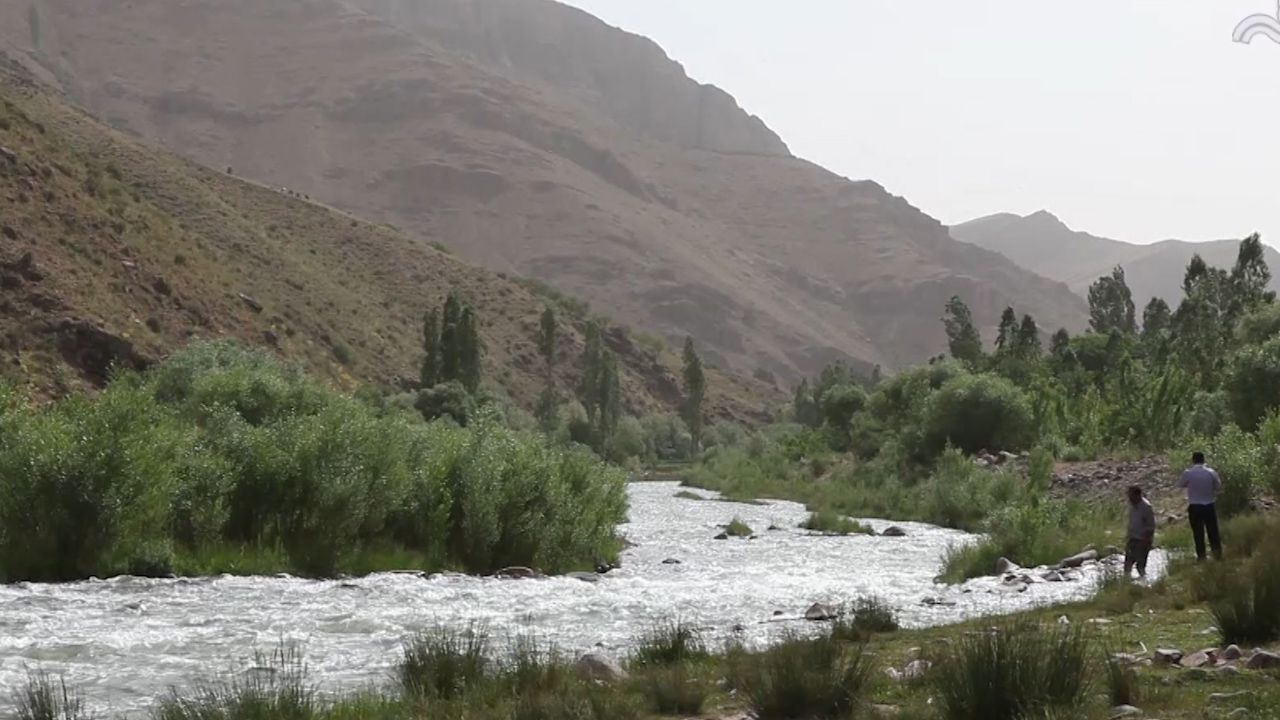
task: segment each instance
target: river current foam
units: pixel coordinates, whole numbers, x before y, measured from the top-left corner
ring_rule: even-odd
[[[1093,587],[1089,580],[1034,584],[1019,592],[990,577],[947,588],[934,582],[947,546],[972,541],[975,536],[920,524],[868,520],[878,532],[893,524],[906,530],[906,537],[812,535],[796,527],[808,514],[798,503],[772,502],[762,505],[679,499],[674,482],[630,484],[630,520],[621,530],[634,545],[622,555],[622,567],[592,582],[571,578],[520,580],[387,572],[349,580],[310,581],[287,577],[150,580],[130,577],[56,585],[24,584],[0,586],[0,688],[20,688],[31,669],[60,674],[81,690],[92,709],[110,714],[142,712],[169,689],[251,668],[254,650],[270,652],[283,642],[301,644],[312,680],[326,691],[386,684],[405,636],[441,624],[483,623],[499,638],[529,631],[570,653],[594,649],[620,656],[654,622],[679,618],[703,627],[712,643],[735,632],[751,644],[766,643],[790,627],[807,625],[798,619],[812,602],[838,604],[873,594],[892,604],[905,626],[937,625],[1087,596]],[[755,529],[755,539],[713,539],[734,516]],[[9,692],[0,693],[0,709],[10,706]],[[1164,559],[1157,554],[1151,562],[1157,572]]]

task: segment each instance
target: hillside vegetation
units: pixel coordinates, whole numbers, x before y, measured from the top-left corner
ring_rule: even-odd
[[[1156,299],[1140,312],[1120,271],[1097,279],[1090,288],[1091,332],[1074,335],[1059,329],[1045,348],[1036,319],[1007,310],[994,348],[983,342],[963,301],[954,297],[945,307],[943,324],[950,341],[950,354],[871,384],[835,365],[797,388],[788,423],[764,428],[736,444],[712,448],[689,474],[689,484],[725,491],[737,497],[782,496],[852,516],[918,520],[988,534],[984,541],[949,555],[944,576],[954,580],[993,573],[1001,556],[1026,567],[1055,563],[1089,545],[1099,549],[1122,541],[1125,484],[1136,481],[1176,520],[1184,508],[1168,468],[1063,488],[1055,464],[1089,458],[1171,456],[1170,464],[1188,463],[1192,450],[1203,450],[1225,484],[1216,511],[1227,520],[1267,511],[1280,493],[1280,315],[1262,240],[1255,234],[1238,243],[1238,255],[1230,268],[1213,267],[1195,255],[1183,271],[1184,298],[1175,304]],[[1184,523],[1171,535],[1185,542]]]
[[[872,181],[852,181],[791,155],[782,139],[722,90],[694,81],[652,41],[611,27],[584,12],[549,0],[399,2],[395,0],[236,0],[175,4],[169,0],[40,0],[0,0],[0,37],[22,62],[117,127],[215,168],[309,195],[374,221],[393,223],[489,268],[537,277],[588,301],[619,321],[678,343],[691,334],[710,364],[750,375],[760,368],[790,384],[840,359],[864,375],[921,361],[946,347],[936,310],[952,295],[962,296],[984,336],[992,337],[1007,304],[1032,314],[1046,326],[1083,330],[1087,310],[1081,298],[989,251],[953,241],[944,225]]]
[[[9,63],[0,74],[0,335],[3,373],[41,397],[55,397],[77,388],[102,387],[112,364],[138,369],[149,366],[194,337],[232,337],[299,362],[312,374],[349,389],[363,382],[404,389],[416,386],[423,350],[423,318],[452,291],[475,307],[487,381],[531,411],[546,383],[536,343],[540,314],[548,304],[560,311],[555,383],[568,396],[576,385],[584,331],[593,313],[587,306],[540,283],[500,276],[458,259],[429,242],[351,216],[292,193],[281,192],[194,163],[112,130]],[[680,408],[679,357],[656,342],[605,321],[602,341],[617,355],[623,406],[636,416]],[[710,370],[705,408],[712,417],[760,420],[777,392],[770,384]]]

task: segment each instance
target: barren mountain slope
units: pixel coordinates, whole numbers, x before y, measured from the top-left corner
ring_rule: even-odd
[[[1122,266],[1139,312],[1152,297],[1161,297],[1174,306],[1182,297],[1181,286],[1185,270],[1193,255],[1198,253],[1211,266],[1230,268],[1235,262],[1240,239],[1203,242],[1169,240],[1147,245],[1139,245],[1072,230],[1059,219],[1044,210],[1024,217],[1007,213],[980,218],[954,226],[950,230],[954,238],[1001,254],[1026,268],[1051,279],[1063,282],[1085,299],[1089,286],[1102,275],[1109,274],[1116,265]],[[1274,272],[1280,272],[1280,253],[1266,245],[1267,262]],[[1280,291],[1280,277],[1273,277],[1271,288]]]
[[[487,351],[486,374],[528,408],[541,390],[535,340],[543,300],[521,284],[452,257],[417,240],[326,207],[208,169],[115,131],[9,68],[0,70],[0,339],[4,373],[45,397],[104,382],[111,361],[143,367],[192,336],[227,336],[275,348],[283,356],[300,361],[313,373],[350,387],[357,380],[392,382],[415,375],[420,356],[422,314],[454,287],[475,302]],[[626,400],[635,413],[676,407],[680,401],[674,352],[659,357],[616,328],[606,334],[608,344],[620,354]],[[712,372],[710,403],[716,416],[752,420],[782,397],[776,391],[754,381]],[[583,346],[570,312],[563,312],[560,382],[566,392],[575,380],[573,366]]]
[[[721,91],[695,83],[653,43],[609,27],[583,12],[544,0],[426,0],[409,4],[384,0],[131,0],[40,0],[39,44],[58,52],[27,54],[27,61],[57,70],[65,88],[103,118],[215,167],[302,192],[358,214],[440,240],[470,260],[543,278],[631,324],[675,339],[689,332],[705,344],[710,361],[748,371],[764,366],[791,380],[833,359],[848,358],[867,371],[875,362],[892,367],[921,359],[945,347],[939,318],[944,300],[959,292],[989,329],[1007,304],[1034,315],[1047,328],[1083,326],[1085,304],[1065,287],[1028,273],[1001,256],[952,241],[946,228],[872,182],[851,182],[790,156],[781,140]],[[26,21],[1,27],[9,47],[31,49],[35,40]],[[25,15],[26,0],[0,0],[12,17]]]

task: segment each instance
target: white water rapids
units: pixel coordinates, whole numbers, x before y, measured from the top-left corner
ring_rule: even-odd
[[[308,581],[293,578],[117,579],[56,585],[22,584],[0,587],[0,713],[11,707],[11,690],[23,686],[31,669],[62,675],[82,692],[92,710],[111,715],[138,715],[168,690],[251,667],[254,649],[270,652],[283,641],[301,644],[313,681],[326,692],[386,684],[406,635],[443,623],[465,627],[470,620],[485,623],[498,640],[508,632],[530,632],[568,652],[597,649],[620,657],[635,638],[660,620],[682,618],[704,627],[712,643],[738,630],[751,643],[767,642],[789,627],[815,625],[796,620],[814,602],[841,604],[871,594],[890,602],[905,626],[934,625],[1088,596],[1090,567],[1079,582],[1036,582],[1020,593],[1003,587],[1000,578],[985,578],[952,588],[934,583],[946,546],[971,541],[974,536],[920,524],[869,521],[878,532],[893,524],[906,530],[907,537],[818,537],[796,527],[808,514],[801,505],[779,501],[761,505],[679,499],[675,482],[631,483],[630,521],[621,530],[635,546],[623,552],[621,567],[593,583],[571,578],[522,580],[387,573],[352,580]],[[756,539],[713,539],[735,515],[756,530]],[[1151,558],[1153,576],[1162,570],[1165,556],[1157,551]]]

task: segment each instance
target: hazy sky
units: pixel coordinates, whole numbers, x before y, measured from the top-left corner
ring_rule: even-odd
[[[613,24],[654,39],[697,80],[722,86],[784,138],[794,153],[854,179],[871,178],[947,224],[1005,210],[1025,214],[1046,208],[1077,229],[1136,242],[1239,237],[1258,230],[1269,243],[1280,246],[1280,44],[1259,35],[1249,44],[1232,42],[1232,31],[1248,14],[1277,14],[1276,0],[825,0],[567,0]]]

